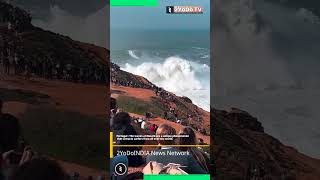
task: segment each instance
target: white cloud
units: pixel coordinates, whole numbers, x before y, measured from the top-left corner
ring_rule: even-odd
[[[98,11],[84,18],[72,15],[69,13],[63,10],[57,6],[53,6],[50,10],[51,18],[47,21],[37,19],[33,20],[33,24],[46,30],[49,30],[61,34],[69,36],[73,39],[76,40],[93,44],[104,47],[109,48],[109,18],[108,5]]]

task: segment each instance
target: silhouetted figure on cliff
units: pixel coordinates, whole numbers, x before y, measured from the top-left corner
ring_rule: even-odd
[[[6,152],[8,151],[16,148],[18,143],[18,139],[20,136],[20,126],[17,118],[16,118],[12,115],[11,114],[3,113],[3,102],[0,98],[0,152]]]

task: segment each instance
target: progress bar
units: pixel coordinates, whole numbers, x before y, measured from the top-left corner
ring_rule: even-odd
[[[158,6],[158,0],[110,0],[110,5],[113,6]]]

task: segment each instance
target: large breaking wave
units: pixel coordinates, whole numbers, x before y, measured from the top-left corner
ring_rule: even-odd
[[[149,62],[145,62],[138,65],[134,65],[127,63],[123,69],[134,74],[142,76],[146,78],[150,81],[158,86],[163,88],[180,96],[184,96],[188,97],[192,100],[194,104],[208,111],[209,111],[210,107],[210,82],[209,78],[210,70],[209,66],[205,64],[201,64],[181,58],[176,56],[172,56],[159,63]]]

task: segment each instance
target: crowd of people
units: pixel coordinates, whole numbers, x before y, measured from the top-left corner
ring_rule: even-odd
[[[5,41],[3,49],[1,47],[0,58],[0,63],[4,73],[10,75],[21,75],[28,79],[34,76],[36,77],[40,77],[52,80],[53,79],[69,81],[86,83],[93,82],[98,82],[105,83],[108,78],[106,67],[102,66],[99,66],[93,62],[91,62],[85,65],[81,66],[76,63],[65,63],[62,61],[56,61],[54,57],[49,55],[45,55],[37,57],[27,57],[22,54],[18,53],[16,48],[12,47],[7,43]]]
[[[191,112],[190,110],[189,114],[184,114],[186,113],[182,112],[171,106],[173,102],[174,103],[179,104],[183,104],[178,102],[182,100],[179,100],[173,93],[166,91],[166,90],[151,83],[147,83],[134,79],[127,79],[132,76],[127,76],[123,74],[121,76],[121,73],[127,73],[123,71],[122,72],[119,66],[113,63],[111,63],[111,71],[110,82],[118,86],[122,86],[136,88],[141,88],[148,89],[153,91],[158,98],[159,96],[162,103],[166,106],[168,110],[164,112],[163,117],[164,119],[180,124],[188,126],[191,126],[197,131],[204,135],[208,135],[206,129],[198,125],[204,120],[201,116],[197,111]],[[198,123],[193,123],[193,122],[197,122]],[[126,78],[123,77],[128,77]]]
[[[129,174],[121,175],[121,177],[114,172],[113,162],[111,162],[111,179],[140,179],[145,174],[205,174],[209,173],[210,167],[210,155],[197,145],[204,145],[203,139],[197,139],[195,131],[192,127],[185,126],[177,133],[175,129],[167,124],[161,124],[159,127],[154,124],[146,122],[146,119],[132,117],[126,112],[121,112],[117,106],[116,99],[111,98],[111,118],[110,120],[111,130],[114,134],[114,138],[118,135],[137,135],[139,131],[144,133],[138,135],[150,135],[154,134],[158,137],[164,137],[182,135],[182,136],[168,140],[156,140],[157,148],[152,150],[156,153],[146,155],[136,154],[133,152],[150,151],[149,149],[145,149],[140,145],[144,145],[147,142],[142,140],[136,141],[129,141],[114,139],[114,143],[118,145],[135,145],[134,147],[130,146],[116,146],[113,151],[115,156],[114,161],[126,162],[128,167],[142,167],[143,170]],[[125,152],[131,152],[124,156],[116,156],[118,151]],[[185,146],[177,146],[175,145],[187,145]]]
[[[97,64],[88,54],[87,57],[88,61],[85,63],[80,63],[73,60],[68,61],[64,58],[59,58],[51,52],[37,52],[37,54],[31,54],[24,52],[22,44],[22,38],[18,31],[17,27],[8,22],[2,26],[0,20],[0,66],[3,73],[10,75],[20,75],[25,77],[25,79],[29,79],[32,77],[39,77],[49,79],[53,79],[77,82],[88,83],[94,82],[95,83],[106,83],[109,78],[109,73],[107,65],[101,63]]]
[[[117,65],[111,62],[111,71],[110,82],[114,84],[119,86],[123,86],[135,88],[139,88],[150,89],[152,88],[152,84],[149,84],[143,83],[138,80],[133,78],[132,76],[128,76],[122,73],[126,73],[127,75],[127,72],[121,71],[120,67]],[[122,77],[124,78],[119,78]]]
[[[86,178],[81,177],[79,172],[75,172],[72,174],[68,174],[61,166],[58,162],[52,159],[34,151],[26,142],[23,137],[21,127],[17,118],[11,114],[5,113],[3,111],[4,102],[0,98],[0,180],[85,180],[103,180],[106,178],[104,176],[100,176],[96,177],[90,176]]]
[[[151,121],[148,121],[148,118],[136,117],[132,117],[133,122],[139,127],[143,130],[147,132],[147,133],[154,134],[155,134],[158,128],[159,127],[155,124],[149,122]]]

